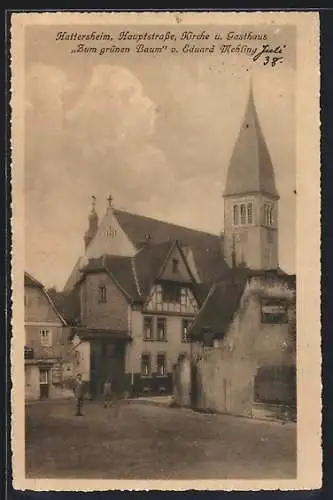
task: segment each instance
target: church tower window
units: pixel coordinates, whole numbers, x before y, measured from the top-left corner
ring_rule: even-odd
[[[240,222],[242,225],[246,224],[246,209],[245,204],[241,204],[240,207]]]
[[[272,226],[273,224],[273,208],[271,204],[267,203],[265,203],[264,206],[264,225],[267,226]]]
[[[248,224],[252,224],[253,222],[253,207],[252,203],[249,203],[247,206],[247,216]]]
[[[233,208],[233,222],[235,226],[239,225],[239,209],[238,205],[234,205]]]

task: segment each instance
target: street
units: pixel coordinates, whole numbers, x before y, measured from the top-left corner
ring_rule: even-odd
[[[27,405],[26,416],[26,477],[31,478],[157,479],[250,479],[293,478],[296,474],[296,425],[259,421],[222,415],[196,413],[186,409],[171,408],[133,401],[120,401],[118,412],[113,408],[104,409],[101,403],[85,402],[83,417],[74,416],[74,401],[40,401]]]

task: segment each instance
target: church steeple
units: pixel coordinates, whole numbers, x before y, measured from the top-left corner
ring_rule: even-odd
[[[97,231],[98,227],[98,215],[96,211],[96,197],[92,195],[92,204],[91,211],[88,218],[88,230],[86,231],[84,236],[85,248],[86,249],[94,237]]]
[[[248,102],[242,125],[232,155],[228,171],[224,196],[239,194],[244,194],[261,192],[277,198],[279,197],[276,187],[274,170],[271,159],[260,124],[254,101],[252,80],[251,80]]]
[[[254,101],[252,82],[251,82],[247,106],[236,144],[233,151],[228,170],[224,195],[224,252],[225,258],[230,267],[237,265],[244,265],[249,268],[256,269],[272,269],[278,267],[278,239],[277,235],[278,225],[278,203],[279,195],[276,188],[275,175],[272,162],[260,124]]]

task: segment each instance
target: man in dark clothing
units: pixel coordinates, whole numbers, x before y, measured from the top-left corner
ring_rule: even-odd
[[[81,373],[78,373],[76,378],[74,387],[74,391],[76,402],[76,416],[82,416],[81,410],[82,408],[84,396],[84,382],[83,382]]]

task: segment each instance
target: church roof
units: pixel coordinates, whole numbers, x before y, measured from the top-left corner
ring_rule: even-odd
[[[226,181],[225,196],[261,192],[278,198],[279,197],[276,187],[274,169],[264,136],[262,132],[254,102],[252,86],[251,86],[249,98],[242,125],[231,158]]]
[[[229,269],[223,257],[223,236],[210,233],[181,226],[121,210],[114,209],[113,213],[121,227],[135,247],[139,250],[134,257],[139,274],[140,272],[140,266],[154,266],[159,254],[165,249],[170,248],[175,241],[178,241],[180,246],[185,250],[190,249],[192,253],[194,262],[200,282],[210,283],[225,273]],[[74,267],[64,289],[67,291],[71,290],[79,280],[81,275],[80,269],[82,264],[80,257]],[[123,273],[123,267],[130,265],[123,263],[124,257],[120,257],[114,256],[114,267],[119,266]],[[148,264],[149,257],[155,260]]]
[[[147,248],[147,240],[151,245],[164,244],[173,243],[177,240],[182,248],[190,248],[193,254],[194,260],[201,282],[211,282],[215,280],[217,275],[226,271],[228,267],[223,258],[222,248],[223,246],[223,236],[215,235],[210,233],[181,226],[140,215],[134,214],[124,211],[115,209],[114,213],[120,225],[134,245],[138,248],[143,247]]]

